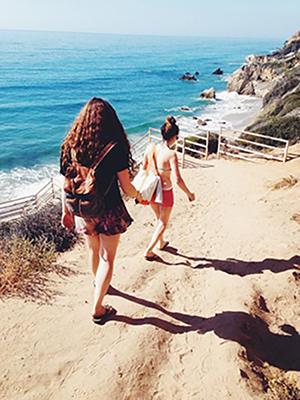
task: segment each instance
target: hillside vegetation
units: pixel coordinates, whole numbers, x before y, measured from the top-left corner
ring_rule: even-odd
[[[246,58],[246,62],[241,68],[234,72],[228,83],[227,91],[235,91],[241,94],[253,95],[263,98],[263,105],[261,113],[258,117],[246,130],[290,140],[293,144],[299,139],[300,135],[300,30],[281,48],[270,55],[251,55]]]

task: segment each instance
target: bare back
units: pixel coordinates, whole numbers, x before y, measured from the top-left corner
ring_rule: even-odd
[[[177,159],[176,153],[172,150],[168,148],[168,147],[165,143],[155,145],[155,156],[158,172],[161,178],[163,187],[165,189],[172,187],[171,175],[172,169],[173,171],[172,165],[174,165],[174,156]],[[144,164],[144,169],[147,166],[149,157],[153,149],[154,144],[150,144],[146,150]]]

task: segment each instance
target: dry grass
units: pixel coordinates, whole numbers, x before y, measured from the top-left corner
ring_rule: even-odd
[[[297,386],[296,382],[293,378],[289,378],[284,372],[281,371],[267,378],[268,395],[267,399],[276,400],[300,400],[300,390]]]
[[[300,213],[295,213],[292,217],[291,215],[291,220],[297,222],[299,225],[300,223]]]
[[[54,264],[57,257],[57,252],[63,252],[73,247],[76,242],[80,240],[75,231],[67,231],[61,227],[61,204],[56,202],[48,205],[34,214],[29,215],[19,220],[0,224],[0,296],[10,296],[14,295],[48,301],[54,293],[49,287],[49,272],[54,272],[57,274],[67,276],[75,272],[64,267]]]
[[[273,189],[276,190],[284,188],[290,188],[297,184],[299,180],[291,175],[289,177],[285,178],[284,178],[278,182],[273,185]]]
[[[36,244],[28,239],[18,237],[14,235],[10,240],[2,240],[0,243],[1,254],[0,252],[0,295],[5,295],[23,292],[28,293],[34,285],[38,285],[43,279],[43,274],[51,270],[53,262],[56,260],[55,246],[44,240]]]

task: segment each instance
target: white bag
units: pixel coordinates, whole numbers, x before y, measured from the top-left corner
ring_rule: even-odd
[[[142,204],[149,204],[155,192],[155,202],[160,203],[163,201],[162,194],[162,188],[161,179],[157,171],[156,163],[154,155],[156,145],[154,145],[149,158],[147,168],[143,169],[141,165],[139,172],[135,177],[132,182],[133,186],[140,192],[143,199]],[[154,172],[151,168],[153,162]]]
[[[155,200],[154,198],[155,203],[159,203],[159,204],[163,203],[163,196],[162,183],[160,178],[157,184],[155,195]]]
[[[150,202],[157,188],[158,182],[160,182],[160,177],[157,175],[151,170],[145,170],[141,167],[138,173],[135,177],[132,182],[133,186],[139,191],[144,201]]]

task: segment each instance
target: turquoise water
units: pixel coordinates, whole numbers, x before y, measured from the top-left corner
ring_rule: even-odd
[[[76,115],[87,101],[94,96],[102,97],[110,101],[116,110],[132,142],[147,131],[149,126],[159,128],[167,115],[171,113],[179,117],[184,113],[186,117],[199,116],[206,111],[211,102],[199,99],[199,93],[213,85],[218,93],[226,90],[227,77],[243,63],[246,55],[254,53],[267,53],[283,45],[281,40],[254,39],[194,38],[64,33],[9,31],[0,31],[0,134],[1,142],[0,165],[0,201],[15,196],[20,186],[25,182],[27,186],[37,183],[57,172],[60,145]],[[194,73],[199,71],[198,82],[185,82],[178,79],[186,72]],[[223,76],[212,75],[213,71],[219,67],[225,72]],[[191,110],[187,112],[180,110],[183,105]]]

